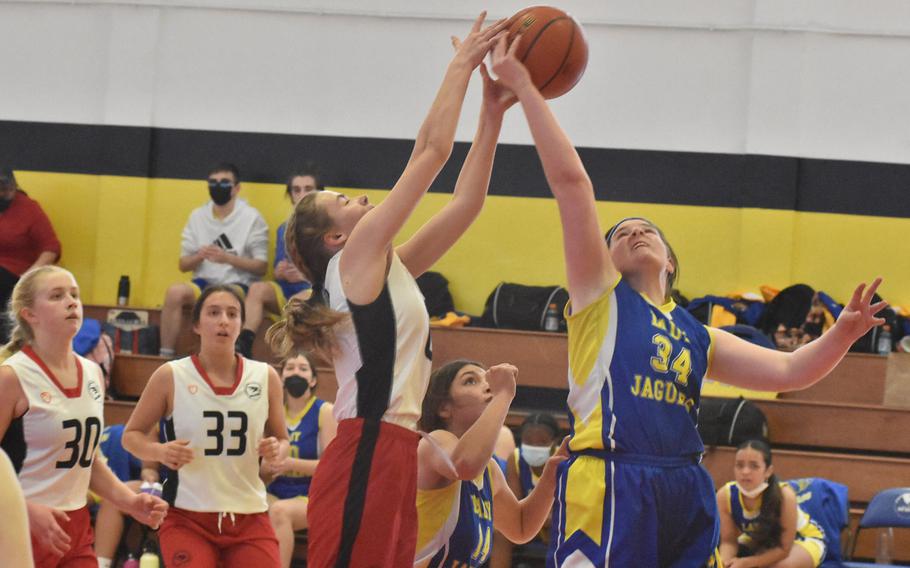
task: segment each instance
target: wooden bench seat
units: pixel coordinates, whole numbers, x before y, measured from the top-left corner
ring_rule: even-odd
[[[510,362],[519,368],[521,385],[566,388],[567,366],[567,335],[527,331],[472,328],[432,328],[434,365],[440,365],[457,358],[473,359],[489,365],[501,362]],[[781,398],[858,404],[881,405],[884,401],[889,358],[876,355],[849,353],[827,378],[806,390],[781,394]]]
[[[870,453],[902,454],[910,458],[910,435],[902,435],[910,431],[910,409],[862,404],[819,402],[805,400],[754,400],[768,419],[771,442],[776,446],[780,445],[837,449]]]
[[[433,327],[432,332],[434,366],[439,366],[448,361],[459,358],[473,359],[489,365],[501,362],[511,362],[520,368],[520,383],[524,386],[558,388],[565,388],[567,375],[566,334],[513,330]],[[793,400],[875,405],[882,405],[884,401],[889,358],[873,355],[849,353],[825,380],[803,391],[781,394],[782,399]],[[264,335],[271,322],[265,321],[260,327],[253,350],[256,358],[269,361],[274,360],[264,342]],[[177,348],[178,355],[195,351],[197,340],[187,325],[180,333]],[[123,309],[116,306],[98,306],[85,306],[86,316],[106,321],[108,309]],[[144,310],[149,313],[149,322],[154,325],[160,325],[160,308],[130,307],[129,309]]]

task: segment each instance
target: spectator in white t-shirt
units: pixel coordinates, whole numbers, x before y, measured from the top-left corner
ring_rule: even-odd
[[[241,187],[239,171],[232,163],[220,163],[208,173],[208,184],[211,200],[191,213],[182,234],[179,268],[183,272],[193,272],[192,283],[174,283],[167,290],[161,316],[161,356],[174,357],[176,341],[183,322],[184,307],[192,306],[204,287],[218,284],[235,285],[242,296],[251,284],[266,273],[268,254],[268,227],[260,213],[245,201],[237,197]]]

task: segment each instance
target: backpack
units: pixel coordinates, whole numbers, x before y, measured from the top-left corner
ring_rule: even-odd
[[[481,321],[488,327],[542,331],[546,329],[547,312],[550,304],[555,304],[557,313],[557,331],[565,332],[566,328],[564,310],[569,298],[568,291],[560,286],[529,286],[512,283],[499,283],[487,299]]]
[[[685,308],[700,322],[713,327],[721,327],[725,325],[734,325],[738,324],[754,326],[761,320],[766,305],[759,301],[709,295],[693,299]]]
[[[825,556],[826,561],[842,561],[840,536],[842,531],[847,525],[849,521],[849,512],[848,489],[845,485],[821,478],[803,478],[786,481],[796,493],[798,505],[823,532],[827,550]]]
[[[814,289],[804,284],[796,284],[783,289],[772,299],[768,303],[758,326],[765,334],[772,335],[777,331],[778,325],[782,324],[787,328],[802,328],[811,309],[812,300],[815,295]]]
[[[127,353],[147,355],[158,355],[160,346],[159,327],[148,324],[148,312],[144,310],[112,309],[108,311],[108,321],[104,325],[104,330],[113,340],[113,353]]]
[[[424,273],[416,279],[419,288],[423,296],[428,313],[431,318],[443,318],[450,312],[455,312],[453,299],[448,287],[448,281],[441,273],[429,271]]]
[[[728,398],[703,398],[699,407],[697,428],[704,444],[708,446],[720,445],[725,446],[737,446],[746,441],[754,439],[768,440],[768,424],[764,413],[752,402],[740,397],[736,399]]]

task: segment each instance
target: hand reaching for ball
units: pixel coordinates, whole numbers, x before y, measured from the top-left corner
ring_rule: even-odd
[[[482,27],[486,16],[486,11],[482,11],[475,21],[468,35],[462,40],[452,35],[451,41],[456,50],[455,58],[465,61],[472,69],[480,65],[484,58],[491,50],[499,34],[504,32],[507,20],[502,19],[484,28]]]

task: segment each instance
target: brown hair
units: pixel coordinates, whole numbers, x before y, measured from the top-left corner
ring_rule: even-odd
[[[309,162],[302,167],[295,169],[288,177],[286,183],[286,194],[289,199],[292,199],[293,181],[296,177],[309,177],[313,178],[315,185],[317,191],[324,191],[324,186],[318,167]]]
[[[69,272],[57,265],[44,265],[27,271],[16,284],[12,292],[7,309],[7,317],[11,320],[12,328],[9,342],[0,349],[0,361],[4,360],[19,351],[25,344],[34,339],[34,331],[25,319],[21,316],[21,311],[25,308],[32,308],[35,303],[35,298],[38,288],[39,280],[42,276],[57,272]]]
[[[481,363],[465,359],[458,359],[445,364],[431,374],[427,391],[422,404],[421,416],[418,422],[418,428],[425,433],[448,428],[445,420],[439,416],[439,409],[445,403],[451,400],[450,392],[451,386],[459,372],[468,365],[473,365],[483,368]]]
[[[222,292],[226,293],[234,297],[239,304],[240,308],[241,324],[245,323],[245,303],[237,289],[236,285],[219,284],[206,287],[200,296],[196,301],[193,307],[192,314],[192,321],[195,325],[199,323],[203,307],[207,299],[215,293]]]
[[[767,479],[768,486],[763,492],[759,515],[753,522],[753,528],[751,532],[752,544],[757,553],[780,545],[782,530],[781,517],[782,493],[779,480],[775,473]],[[772,457],[770,445],[762,440],[747,440],[738,446],[737,451],[745,449],[753,449],[761,454],[767,467],[772,466]]]
[[[318,380],[318,373],[315,362],[316,361],[312,353],[306,350],[300,349],[292,349],[289,353],[280,360],[277,365],[277,369],[280,375],[282,373],[287,362],[298,357],[304,357],[307,361],[310,367],[313,378]]]
[[[294,297],[283,308],[283,318],[268,329],[266,338],[273,352],[285,358],[295,347],[306,346],[318,354],[330,359],[337,346],[334,329],[337,324],[347,319],[348,315],[332,310],[321,302],[328,262],[335,253],[326,247],[323,238],[333,227],[333,221],[324,209],[316,201],[319,191],[304,196],[296,206],[287,223],[285,242],[288,257],[312,285],[314,292],[307,301]]]

